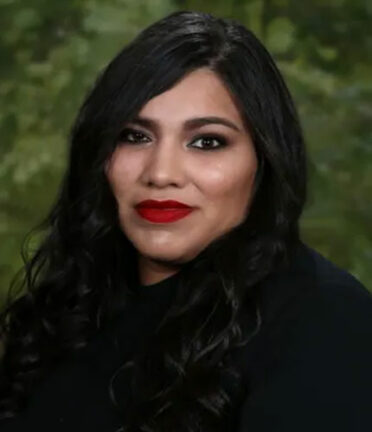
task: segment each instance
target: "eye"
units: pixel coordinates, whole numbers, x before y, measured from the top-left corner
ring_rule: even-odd
[[[126,128],[120,133],[118,140],[119,143],[140,143],[149,142],[150,138],[146,135],[143,133],[137,130]]]
[[[202,136],[197,138],[190,144],[201,143],[201,147],[200,145],[196,145],[195,147],[203,150],[216,150],[224,147],[228,144],[225,138],[217,136]]]

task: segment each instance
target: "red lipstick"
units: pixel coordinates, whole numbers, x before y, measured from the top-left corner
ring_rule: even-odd
[[[186,216],[193,211],[193,208],[183,203],[177,201],[171,200],[158,201],[156,200],[144,200],[136,205],[136,209],[139,215],[143,218],[151,222],[160,223],[164,223],[173,222],[182,218]]]

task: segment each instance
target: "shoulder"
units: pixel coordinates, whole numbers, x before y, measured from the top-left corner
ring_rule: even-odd
[[[297,355],[309,358],[317,355],[321,356],[323,364],[335,361],[337,356],[343,354],[337,361],[339,365],[343,363],[356,366],[355,362],[363,362],[363,354],[372,361],[372,294],[355,277],[348,272],[340,268],[313,249],[305,245],[301,244],[288,265],[267,279],[263,285],[261,300],[263,319],[263,332],[274,341],[279,340],[283,343],[293,343],[297,350]]]
[[[267,278],[262,285],[259,298],[262,310],[262,328],[247,346],[243,355],[244,372],[251,391],[242,408],[242,430],[310,431],[315,429],[324,432],[331,430],[358,432],[369,430],[372,426],[372,413],[370,409],[372,402],[372,295],[355,277],[341,269],[314,250],[305,245],[301,245],[289,265]]]
[[[300,242],[288,263],[263,281],[261,288],[260,297],[263,308],[264,318],[268,323],[287,313],[290,318],[303,320],[308,319],[308,324],[315,327],[317,323],[337,324],[340,331],[339,325],[364,327],[367,331],[372,331],[372,293],[347,271],[339,267],[312,248]]]
[[[338,344],[345,348],[345,342],[349,340],[347,348],[349,352],[359,344],[367,343],[368,338],[372,338],[372,294],[365,286],[346,270],[340,268],[313,249],[304,245],[303,262],[308,262],[309,269],[313,272],[313,277],[304,282],[304,299],[301,305],[302,322],[310,328],[314,333],[319,332],[319,337],[334,336],[333,344]]]

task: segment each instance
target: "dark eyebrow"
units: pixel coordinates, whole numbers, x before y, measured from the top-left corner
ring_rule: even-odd
[[[238,132],[241,132],[240,128],[231,121],[225,118],[220,117],[216,116],[210,116],[206,117],[200,117],[188,119],[185,123],[185,129],[191,130],[205,125],[214,124],[218,124],[223,125],[232,129]],[[157,122],[152,119],[144,117],[138,116],[129,121],[128,123],[133,124],[137,124],[144,127],[156,129],[158,128]]]

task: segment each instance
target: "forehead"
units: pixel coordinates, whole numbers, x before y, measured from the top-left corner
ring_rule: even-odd
[[[209,116],[213,115],[226,117],[242,126],[243,122],[242,117],[236,104],[231,94],[219,76],[214,72],[205,68],[200,68],[188,74],[170,89],[160,94],[153,98],[144,105],[140,111],[139,115],[156,119],[160,121],[180,121],[197,116]]]

